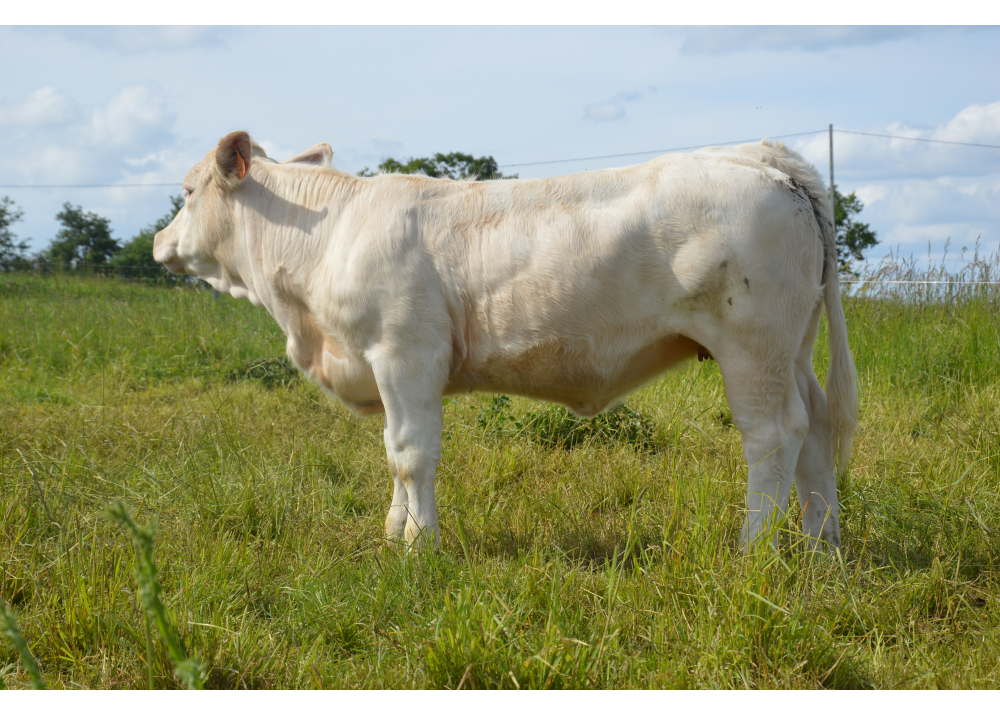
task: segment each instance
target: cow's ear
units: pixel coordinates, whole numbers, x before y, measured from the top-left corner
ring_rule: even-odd
[[[249,172],[252,159],[252,148],[249,134],[245,131],[235,131],[227,135],[220,140],[216,152],[216,164],[220,178],[225,188],[234,189]]]
[[[315,145],[304,151],[283,162],[287,164],[294,163],[300,163],[324,166],[329,168],[333,153],[332,149],[328,143],[323,142]]]

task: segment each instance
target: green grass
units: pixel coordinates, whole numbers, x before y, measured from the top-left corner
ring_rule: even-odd
[[[860,378],[861,414],[850,474],[840,482],[844,547],[840,554],[810,556],[799,548],[794,508],[779,540],[782,548],[743,555],[738,547],[747,472],[716,364],[695,362],[634,394],[624,410],[583,425],[540,402],[475,395],[446,400],[443,455],[436,480],[442,535],[440,552],[402,555],[380,540],[392,490],[381,441],[382,419],[357,419],[311,384],[285,373],[283,337],[265,311],[191,287],[142,285],[110,279],[1,275],[0,280],[0,598],[16,611],[20,631],[49,688],[180,687],[167,638],[152,630],[150,649],[132,534],[107,516],[109,506],[122,499],[136,523],[156,522],[156,561],[164,611],[189,657],[205,663],[208,688],[906,687],[996,687],[1000,682],[1000,306],[995,293],[962,300],[848,299],[847,320]],[[10,689],[31,686],[14,643],[0,635],[0,677]],[[826,370],[826,337],[820,337],[816,369]]]

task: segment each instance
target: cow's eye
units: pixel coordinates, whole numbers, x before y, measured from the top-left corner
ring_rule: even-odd
[[[192,190],[184,186],[183,191],[183,197],[186,198],[190,196],[193,192]]]

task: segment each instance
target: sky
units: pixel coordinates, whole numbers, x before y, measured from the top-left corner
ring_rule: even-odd
[[[847,134],[845,130],[1000,146],[1000,27],[746,26],[593,26],[492,26],[0,27],[0,66],[6,68],[0,94],[0,196],[9,195],[25,213],[13,230],[36,250],[46,247],[60,227],[54,216],[66,201],[110,218],[116,239],[126,240],[167,212],[179,186],[98,188],[5,188],[12,185],[177,183],[229,131],[245,128],[274,158],[283,159],[320,141],[331,143],[337,168],[355,172],[391,157],[402,159],[452,151],[494,156],[505,173],[541,177],[640,163],[665,150],[814,132],[784,139],[829,179],[829,124],[834,124],[835,179],[841,193],[855,192],[865,206],[859,218],[872,226],[881,242],[868,256],[877,259],[890,251],[939,259],[949,238],[953,260],[978,240],[986,253],[1000,250],[1000,150]]]

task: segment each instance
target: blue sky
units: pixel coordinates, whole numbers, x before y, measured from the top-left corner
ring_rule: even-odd
[[[0,27],[0,65],[9,69],[0,88],[0,184],[179,183],[188,169],[232,129],[246,129],[279,160],[322,140],[332,144],[335,166],[354,172],[390,156],[401,158],[453,151],[493,155],[504,169],[524,177],[547,176],[641,162],[656,155],[529,165],[533,162],[646,151],[835,128],[1000,146],[1000,28],[862,27],[254,27],[170,28],[164,27]],[[841,192],[856,191],[867,206],[862,214],[883,241],[871,254],[875,259],[891,248],[918,255],[939,254],[950,236],[954,253],[977,238],[988,251],[1000,251],[1000,150],[887,140],[839,133],[835,135],[835,174]],[[59,227],[54,217],[65,200],[111,218],[115,237],[125,240],[166,212],[174,187],[151,188],[1,189],[24,209],[24,220],[13,228],[36,249],[45,247]],[[819,134],[786,140],[828,177],[828,137]]]

